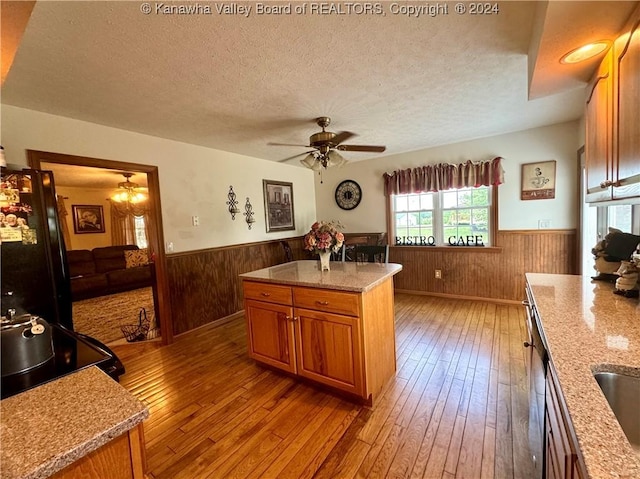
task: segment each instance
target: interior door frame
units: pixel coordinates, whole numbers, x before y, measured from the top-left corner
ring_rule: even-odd
[[[577,174],[578,184],[577,193],[578,219],[576,227],[576,233],[577,245],[575,262],[576,260],[576,274],[580,275],[584,274],[583,267],[583,261],[582,252],[584,239],[582,236],[585,229],[583,214],[584,212],[586,192],[585,173],[586,164],[585,149],[585,145],[582,145],[577,151]]]
[[[164,241],[160,195],[159,176],[157,166],[86,157],[33,150],[27,150],[27,157],[29,166],[34,169],[42,169],[41,162],[111,169],[141,173],[146,173],[152,223],[149,227],[149,236],[148,240],[150,249],[155,255],[155,267],[156,277],[158,313],[160,321],[162,344],[166,345],[173,342],[173,329],[168,284],[167,261],[164,246]]]

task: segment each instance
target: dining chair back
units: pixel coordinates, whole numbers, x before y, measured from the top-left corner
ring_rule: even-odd
[[[288,242],[283,240],[280,243],[284,251],[285,257],[285,262],[289,262],[293,261],[293,255],[292,250]]]
[[[355,245],[354,252],[355,260],[358,262],[381,263],[388,263],[389,245]]]

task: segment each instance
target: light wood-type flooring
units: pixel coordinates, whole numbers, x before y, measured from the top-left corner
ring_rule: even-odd
[[[144,424],[149,477],[154,478],[378,478],[532,478],[527,429],[528,393],[523,342],[525,338],[524,312],[522,307],[479,302],[399,294],[395,296],[397,371],[372,410],[258,365],[247,357],[244,317],[219,325],[209,325],[177,337],[174,344],[162,348],[153,343],[124,345],[114,348],[128,369],[120,383],[148,405],[151,416]]]

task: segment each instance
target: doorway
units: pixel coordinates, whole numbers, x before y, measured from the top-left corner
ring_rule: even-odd
[[[170,344],[173,340],[173,330],[170,312],[170,307],[168,291],[168,281],[162,222],[158,170],[156,166],[116,161],[32,150],[27,150],[29,166],[35,169],[42,169],[42,163],[48,163],[86,167],[146,174],[150,211],[150,219],[148,227],[148,244],[149,252],[154,258],[156,289],[156,313],[159,319],[162,341],[163,345]]]

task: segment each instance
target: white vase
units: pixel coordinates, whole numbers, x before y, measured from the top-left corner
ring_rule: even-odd
[[[319,251],[318,253],[320,258],[321,270],[322,271],[329,271],[330,269],[330,260],[331,252],[329,251]]]

